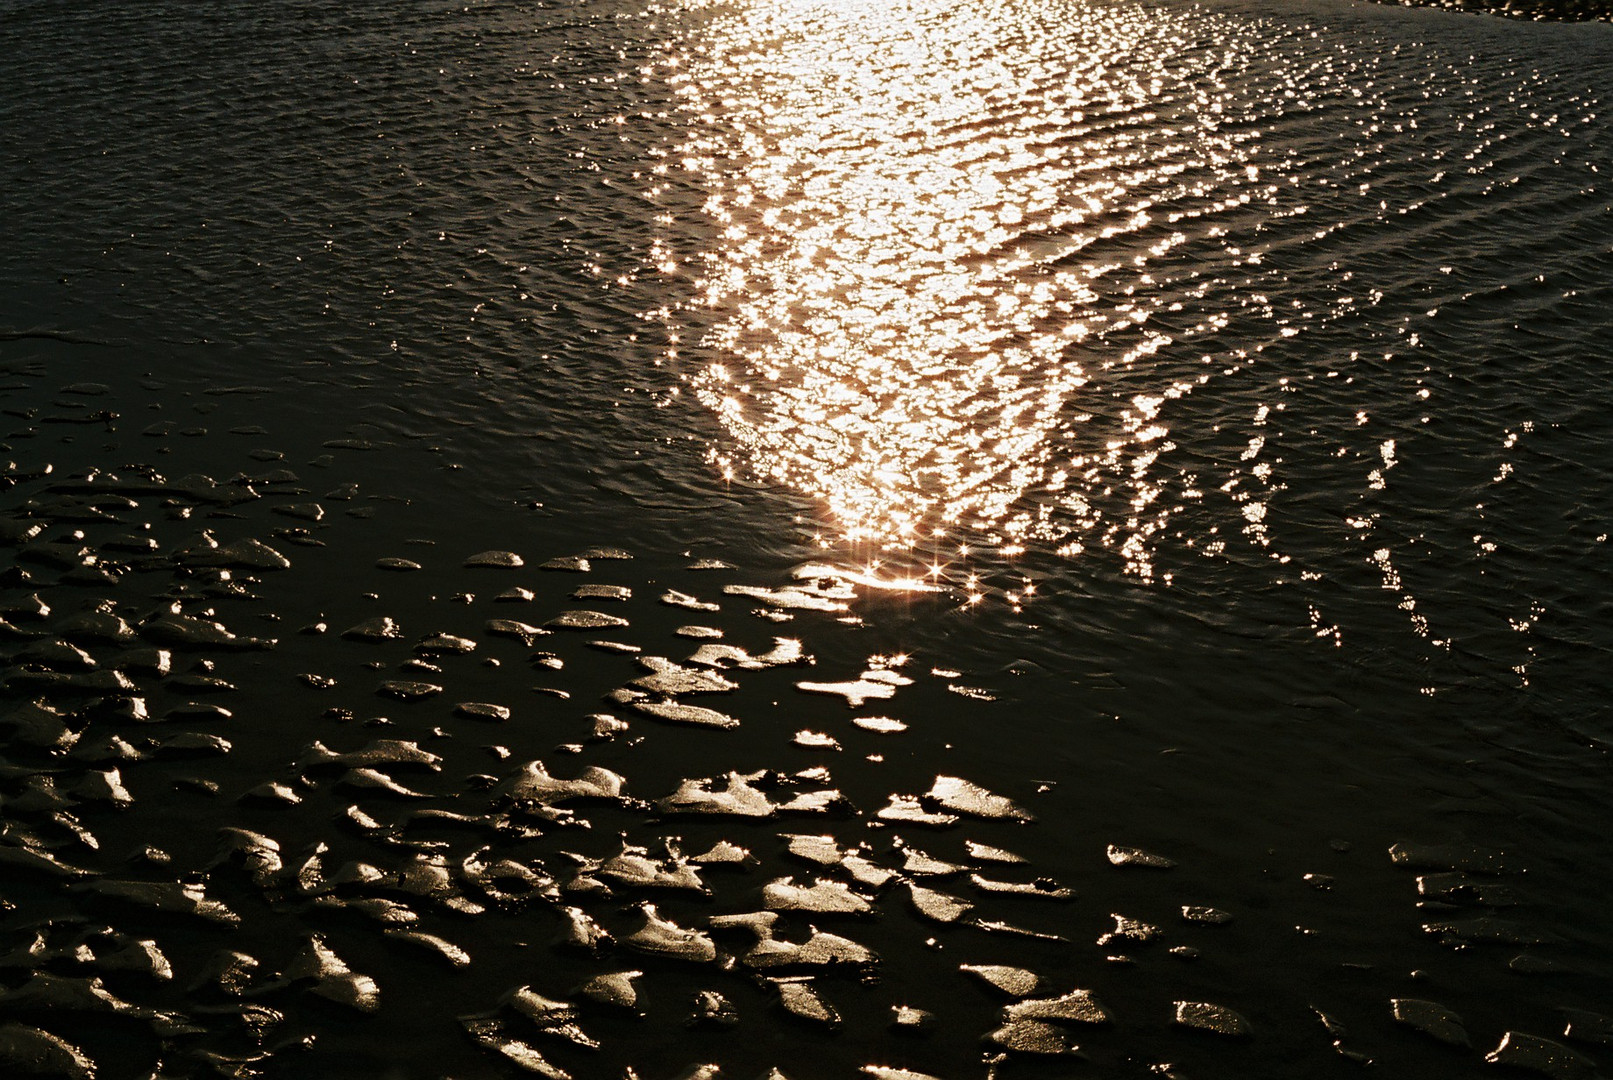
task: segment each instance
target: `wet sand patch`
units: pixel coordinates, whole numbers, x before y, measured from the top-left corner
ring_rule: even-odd
[[[1278,1029],[1256,981],[1226,976],[1244,946],[1275,936],[1274,920],[1225,887],[1179,835],[1068,835],[1071,813],[1046,811],[1071,790],[949,750],[933,719],[945,707],[947,733],[999,723],[1005,702],[958,694],[949,658],[896,666],[882,642],[839,620],[860,598],[841,583],[752,573],[733,562],[578,544],[511,519],[453,513],[452,482],[420,446],[280,425],[264,390],[218,395],[205,432],[126,437],[120,421],[94,420],[94,439],[43,433],[59,392],[36,370],[6,394],[22,415],[7,439],[3,677],[17,704],[0,715],[0,848],[6,1044],[72,1069],[94,1059],[105,1076],[231,1068],[268,1075],[382,1075],[403,1037],[430,1063],[419,1075],[504,1076],[514,1069],[675,1077],[696,1060],[724,1060],[728,1072],[806,1074],[805,1059],[878,1075],[966,1073],[992,1060],[1030,1077],[1075,1053],[1116,1064],[1162,1044],[1201,1075],[1240,1069]],[[1516,877],[1513,853],[1409,841],[1373,855],[1405,887],[1400,921],[1423,927],[1430,947],[1551,954],[1553,938],[1531,927]],[[1309,1030],[1320,1052],[1376,1052],[1408,1028],[1389,1001],[1425,1000],[1381,975],[1375,1018]],[[1551,1045],[1563,1032],[1474,1028],[1468,1055],[1527,1067],[1568,1058]],[[184,390],[117,387],[94,399],[178,411]],[[1329,852],[1336,889],[1285,902],[1277,918],[1316,907],[1352,885],[1345,852]]]

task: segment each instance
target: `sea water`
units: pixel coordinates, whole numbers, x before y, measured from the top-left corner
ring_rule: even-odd
[[[1604,923],[1608,720],[1609,348],[1613,300],[1609,29],[1350,3],[776,3],[6,8],[1,275],[8,455],[7,701],[55,710],[61,723],[8,714],[6,941],[10,1038],[46,1030],[120,1077],[225,1066],[287,1076],[672,1075],[709,1062],[728,1075],[983,1074],[1063,1075],[1074,1047],[1107,1075],[1275,1076],[1375,1062],[1397,1074],[1468,1076],[1491,1054],[1555,1076],[1607,1061],[1613,945]],[[766,909],[782,942],[831,931],[879,959],[765,968],[740,917]],[[1026,1022],[1010,1005],[1087,990],[1108,1021]],[[570,783],[591,766],[626,778],[626,790],[531,787],[529,762]],[[613,1010],[579,988],[637,970],[638,1004]],[[237,918],[127,886],[202,886]],[[69,613],[125,614],[135,639],[102,641]],[[154,942],[172,975],[106,960],[130,942]],[[568,907],[613,935],[614,945],[567,946]],[[962,967],[1018,967],[1037,979],[1008,993]],[[93,976],[129,1008],[84,1003]],[[522,566],[474,565],[485,550],[519,554]],[[522,986],[578,1013],[535,1012]],[[278,869],[237,832],[275,841]],[[690,861],[724,841],[750,855]]]

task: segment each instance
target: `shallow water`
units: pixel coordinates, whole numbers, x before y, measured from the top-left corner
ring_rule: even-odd
[[[101,1075],[501,1076],[543,1060],[576,1076],[670,1077],[709,1061],[729,1075],[852,1076],[865,1065],[957,1076],[1064,1074],[1070,1041],[1104,1074],[1230,1076],[1357,1071],[1359,1054],[1397,1075],[1470,1076],[1490,1054],[1552,1076],[1607,1063],[1613,946],[1602,916],[1608,822],[1609,392],[1600,372],[1613,326],[1609,27],[1545,25],[1363,4],[774,4],[290,5],[239,11],[6,9],[0,349],[7,471],[5,832],[3,1054],[42,1028],[98,1060]],[[1011,999],[959,965],[1013,965],[1041,976],[1036,998],[1090,990],[1110,1021],[1007,1028]],[[773,906],[775,938],[802,945],[814,926],[877,953],[878,961],[765,968],[739,916]],[[694,962],[631,946],[644,903],[714,947]],[[156,909],[127,882],[200,883],[240,921]],[[506,995],[519,986],[573,1004],[592,1050]],[[586,979],[637,970],[641,1018],[586,998]],[[614,946],[552,947],[569,907],[598,922]],[[137,636],[108,642],[70,616],[107,601]],[[523,788],[529,762],[563,782],[608,769],[623,788]],[[103,980],[128,1008],[86,1003],[40,975]],[[144,939],[168,958],[170,979],[107,958]],[[370,1011],[359,982],[300,952],[313,934],[381,995]],[[722,994],[738,1021],[688,1024],[698,990]],[[722,839],[750,850],[741,867],[686,863]],[[816,1007],[776,974],[805,975],[838,1024],[791,1014]],[[209,967],[225,949],[258,961],[234,983]],[[407,924],[451,943],[442,951],[386,934]],[[1447,1046],[1430,1017],[1456,1015],[1468,1046]],[[278,870],[238,834],[246,828],[279,844]],[[893,1025],[895,1005],[935,1014],[919,1031]],[[520,554],[517,567],[466,565],[486,551]],[[63,717],[10,711],[37,698]]]

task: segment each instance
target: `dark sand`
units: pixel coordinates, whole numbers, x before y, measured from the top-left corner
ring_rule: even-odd
[[[896,1059],[880,1046],[918,1035],[913,1061],[976,1058],[980,1037],[1066,1051],[1069,1037],[1046,1020],[994,1022],[1002,991],[974,989],[959,961],[1004,965],[1043,955],[1036,995],[1080,990],[1058,952],[1072,893],[1016,854],[1040,786],[1027,779],[1006,795],[974,781],[921,731],[924,713],[987,714],[992,696],[955,673],[847,647],[855,591],[832,577],[758,579],[699,547],[635,558],[608,536],[567,537],[564,518],[489,509],[455,488],[452,454],[441,445],[376,440],[331,386],[312,412],[284,389],[124,371],[115,348],[35,342],[13,347],[3,382],[7,453],[5,606],[4,931],[10,944],[5,1061],[42,1063],[47,1075],[256,1075],[500,1075],[499,1059],[540,1075],[673,1075],[712,1047],[750,1071],[789,1065],[805,1046],[854,1066]],[[917,1003],[971,1017],[967,1027],[914,1011]],[[638,1003],[610,1002],[631,970]],[[767,1038],[736,1042],[727,1033],[740,1020]],[[957,935],[971,943],[955,957],[939,950]],[[934,977],[951,978],[953,991],[926,993]],[[1115,947],[1154,935],[1129,929]]]
[[[1348,631],[1336,647],[1251,544],[1164,587],[1141,587],[1103,558],[1001,560],[980,609],[959,594],[883,594],[806,567],[812,548],[812,499],[778,485],[720,484],[702,460],[722,432],[691,405],[638,315],[684,295],[678,280],[607,291],[596,278],[640,266],[645,206],[612,116],[667,109],[667,85],[640,90],[597,9],[582,23],[550,9],[557,95],[531,116],[530,29],[501,5],[414,13],[376,4],[310,30],[304,10],[264,8],[211,21],[228,64],[198,64],[193,13],[66,20],[40,6],[12,69],[17,142],[12,332],[0,345],[3,760],[0,764],[0,1071],[107,1077],[695,1077],[913,1075],[1287,1077],[1303,1072],[1460,1078],[1514,1067],[1568,1077],[1608,1064],[1607,836],[1604,427],[1596,365],[1603,243],[1590,182],[1557,171],[1494,211],[1514,242],[1437,295],[1472,319],[1443,354],[1468,388],[1433,412],[1389,385],[1410,369],[1363,361],[1360,395],[1293,399],[1288,543],[1329,574],[1303,593]],[[1409,451],[1383,497],[1303,455],[1349,443],[1365,471],[1383,436],[1353,418],[1368,405],[1395,432],[1433,415],[1422,472]],[[1279,392],[1258,376],[1178,421],[1187,460],[1235,459],[1258,429],[1220,421]],[[1490,481],[1502,430],[1529,421],[1543,432],[1484,519],[1441,512],[1450,493]],[[1548,116],[1575,88],[1537,95],[1498,65],[1523,27],[1427,15],[1489,39],[1474,78]],[[1315,134],[1376,169],[1374,124],[1425,95],[1393,72],[1371,107]],[[1517,253],[1568,252],[1563,304],[1541,304]],[[1377,276],[1406,309],[1365,325],[1376,333],[1423,325],[1424,282]],[[1386,506],[1382,540],[1339,536],[1334,506]],[[1405,242],[1354,256],[1416,270],[1423,235],[1382,224]],[[1415,613],[1367,555],[1381,542],[1418,587]],[[1460,631],[1457,651],[1407,636],[1408,613]],[[1421,200],[1422,149],[1405,147],[1396,197]],[[1596,103],[1575,101],[1588,169],[1598,158]],[[1195,520],[1237,535],[1241,505],[1224,499]],[[698,213],[708,184],[692,175],[663,202]],[[1117,417],[1142,382],[1118,379],[1098,395]],[[1536,227],[1542,203],[1564,213],[1570,241]],[[555,140],[535,167],[526,132],[548,126]],[[395,159],[376,155],[367,125],[381,116]],[[1049,603],[1007,599],[1033,573]],[[1227,333],[1237,348],[1272,328],[1244,321]],[[1501,542],[1495,560],[1470,551],[1476,531]],[[487,234],[508,240],[503,262],[482,258]],[[137,347],[84,340],[109,325]],[[1458,72],[1471,49],[1441,39]]]
[[[1271,1075],[1294,1046],[1349,1066],[1385,1052],[1428,1075],[1464,1075],[1483,1051],[1558,1076],[1609,1028],[1588,973],[1575,971],[1552,930],[1516,913],[1530,898],[1516,850],[1408,839],[1402,761],[1388,744],[1327,784],[1315,733],[1270,734],[1291,773],[1240,777],[1214,734],[1161,749],[1146,726],[1036,751],[1020,743],[1065,699],[1011,691],[1036,665],[976,673],[895,648],[908,621],[957,610],[957,597],[871,594],[826,571],[749,571],[720,546],[647,541],[642,522],[575,530],[561,508],[486,500],[459,482],[452,440],[410,438],[363,420],[364,395],[321,383],[312,409],[292,376],[257,385],[141,373],[113,348],[34,341],[7,347],[4,638],[7,743],[0,771],[5,956],[0,1061],[58,1076],[699,1076],[706,1061],[730,1075],[945,1077],[1001,1060],[1017,1075],[1058,1076],[1075,1054],[1139,1075]],[[1478,1016],[1451,1009],[1476,951],[1508,978],[1549,977],[1557,994]],[[1421,835],[1445,836],[1436,812]]]

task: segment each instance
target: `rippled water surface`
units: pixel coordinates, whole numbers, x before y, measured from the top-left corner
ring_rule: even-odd
[[[1604,915],[1609,802],[1613,362],[1613,31],[1356,3],[772,2],[1,7],[0,304],[0,564],[0,1063],[65,1076],[741,1076],[1247,1076],[1589,1074],[1613,1066],[1613,938]]]

